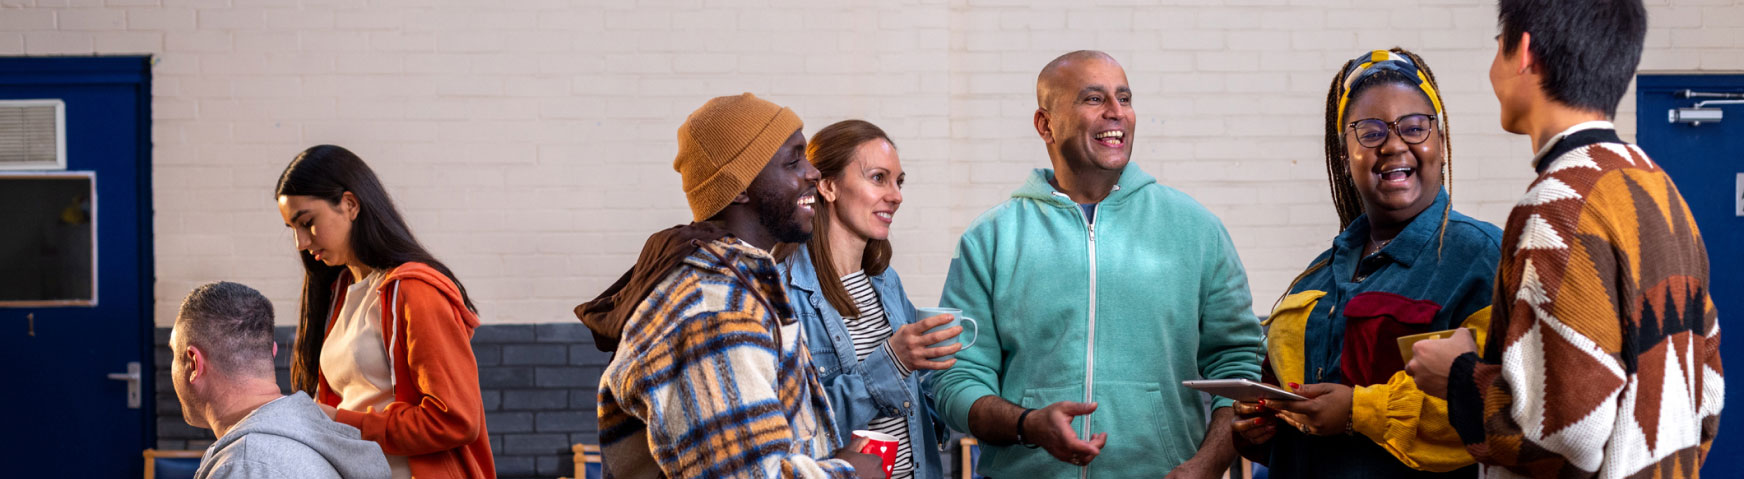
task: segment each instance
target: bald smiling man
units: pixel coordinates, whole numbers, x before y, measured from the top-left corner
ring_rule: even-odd
[[[963,234],[952,261],[941,304],[982,322],[977,342],[957,354],[957,365],[934,376],[936,408],[954,429],[971,433],[987,445],[977,471],[990,477],[1219,477],[1236,457],[1229,435],[1230,401],[1216,399],[1208,416],[1200,393],[1179,385],[1184,379],[1259,379],[1260,326],[1253,314],[1246,275],[1225,228],[1208,210],[1180,191],[1162,185],[1130,161],[1137,118],[1124,68],[1107,53],[1079,50],[1054,59],[1038,75],[1034,126],[1048,152],[1052,169],[1036,169],[1011,198],[982,214]]]

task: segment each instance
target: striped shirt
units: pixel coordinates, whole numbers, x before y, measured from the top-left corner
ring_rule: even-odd
[[[857,271],[841,277],[842,283],[860,311],[860,316],[843,318],[855,348],[857,359],[863,361],[877,348],[889,348],[887,339],[893,334],[893,330],[885,314],[878,296],[863,271]],[[914,466],[913,453],[905,419],[901,416],[883,416],[872,419],[867,426],[869,430],[890,435],[898,439],[899,445],[891,479],[906,479],[912,477]],[[887,351],[905,377],[910,371],[896,357],[893,351]]]

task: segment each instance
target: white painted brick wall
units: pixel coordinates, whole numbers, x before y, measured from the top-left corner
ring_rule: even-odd
[[[1335,231],[1319,141],[1325,88],[1335,67],[1363,50],[1401,45],[1424,54],[1442,80],[1454,130],[1456,207],[1485,221],[1500,222],[1530,177],[1527,139],[1500,132],[1486,74],[1494,48],[1494,3],[1481,0],[1362,2],[1346,0],[907,0],[868,2],[829,0],[545,0],[501,2],[446,0],[0,0],[0,55],[154,54],[154,174],[158,324],[167,326],[182,294],[199,283],[226,278],[254,285],[276,300],[283,325],[292,322],[301,274],[270,193],[278,173],[296,151],[321,142],[353,148],[377,169],[423,241],[460,274],[492,323],[571,321],[570,309],[605,286],[629,265],[648,232],[689,219],[671,162],[676,126],[708,97],[750,91],[796,109],[808,123],[807,133],[845,117],[870,119],[894,134],[911,179],[894,234],[900,269],[917,304],[935,304],[955,239],[967,223],[1048,160],[1031,127],[1034,74],[1048,59],[1075,48],[1106,49],[1124,63],[1137,94],[1136,164],[1194,196],[1224,218],[1250,272],[1257,310],[1264,310]],[[1642,69],[1649,71],[1744,71],[1744,0],[1649,0],[1652,29]],[[1633,135],[1633,95],[1620,111],[1620,127]]]

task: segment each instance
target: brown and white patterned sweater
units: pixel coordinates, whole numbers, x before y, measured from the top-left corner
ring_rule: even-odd
[[[1709,297],[1709,262],[1696,224],[1672,180],[1636,146],[1623,143],[1610,128],[1570,132],[1540,157],[1538,178],[1511,212],[1504,232],[1491,330],[1482,357],[1469,353],[1456,360],[1450,373],[1448,399],[1451,422],[1489,477],[1696,477],[1716,433],[1724,392],[1716,311]]]

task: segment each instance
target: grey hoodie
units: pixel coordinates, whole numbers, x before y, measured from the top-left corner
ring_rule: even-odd
[[[264,404],[252,412],[206,450],[194,479],[260,478],[264,479],[389,478],[391,473],[385,457],[378,444],[362,439],[358,429],[330,420],[307,394],[299,392]]]

